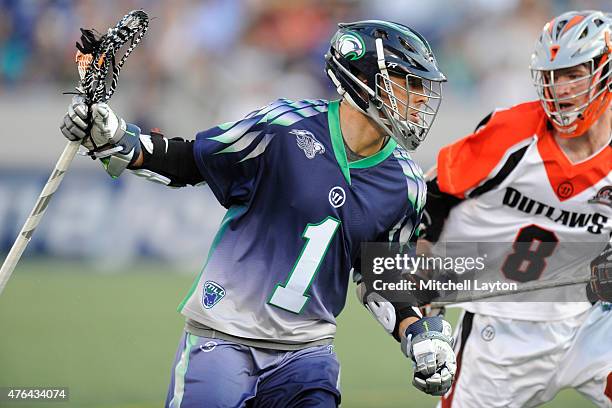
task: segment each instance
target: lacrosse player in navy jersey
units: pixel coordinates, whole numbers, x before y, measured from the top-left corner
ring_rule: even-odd
[[[445,80],[424,37],[404,25],[380,21],[365,21],[340,25],[326,56],[326,71],[342,97],[340,101],[279,99],[237,121],[225,123],[200,133],[191,141],[141,133],[139,128],[126,122],[103,103],[89,107],[74,100],[60,128],[69,140],[78,140],[104,163],[107,173],[117,178],[126,168],[139,175],[174,187],[207,183],[220,203],[228,209],[214,240],[204,268],[178,308],[186,319],[185,331],[176,355],[166,407],[235,407],[242,406],[291,407],[337,406],[340,402],[339,365],[331,346],[336,330],[336,319],[345,303],[352,268],[358,273],[361,242],[415,242],[427,189],[420,169],[411,159],[407,150],[414,150],[423,141],[435,117],[441,98],[441,83]],[[451,347],[450,325],[439,317],[423,318],[410,302],[390,302],[375,293],[360,289],[365,306],[402,345],[400,349],[416,363],[413,384],[426,393],[442,395],[450,388],[455,372],[455,357]]]

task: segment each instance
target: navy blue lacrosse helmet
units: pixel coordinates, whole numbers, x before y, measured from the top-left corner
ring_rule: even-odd
[[[353,106],[376,122],[387,134],[395,139],[399,145],[409,150],[415,150],[425,138],[437,114],[441,100],[441,83],[446,81],[445,75],[440,71],[433,53],[427,41],[415,30],[400,24],[376,20],[368,20],[351,23],[340,23],[338,30],[331,40],[330,48],[326,55],[326,72],[341,95]],[[394,89],[405,91],[405,98],[399,98]]]

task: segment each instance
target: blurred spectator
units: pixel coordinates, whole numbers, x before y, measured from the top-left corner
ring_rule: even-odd
[[[449,100],[468,97],[486,104],[505,105],[534,96],[527,69],[534,39],[543,24],[556,14],[577,7],[610,9],[610,3],[602,0],[466,0],[460,3],[450,0],[411,1],[321,0],[112,0],[104,2],[89,0],[0,0],[0,96],[46,90],[68,90],[74,86],[77,76],[73,60],[75,42],[79,36],[78,27],[93,27],[101,30],[113,24],[123,13],[135,8],[144,8],[152,16],[151,28],[147,38],[131,59],[122,77],[122,89],[127,87],[128,115],[146,128],[150,125],[166,127],[175,125],[167,108],[179,100],[183,109],[196,112],[200,128],[218,121],[233,119],[278,97],[334,97],[335,93],[325,77],[323,55],[338,22],[378,18],[412,25],[429,39],[450,81],[444,91]]]

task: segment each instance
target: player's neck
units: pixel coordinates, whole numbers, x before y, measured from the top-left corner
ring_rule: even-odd
[[[381,129],[370,119],[344,101],[340,106],[339,114],[340,116],[340,125],[344,141],[351,151],[360,156],[366,157],[375,154],[383,148],[386,138],[381,132]]]
[[[608,108],[601,116],[583,135],[573,138],[568,139],[560,137],[558,132],[554,130],[554,136],[557,143],[571,162],[575,163],[580,162],[592,156],[599,151],[606,145],[610,143],[610,139],[612,130],[612,112]]]

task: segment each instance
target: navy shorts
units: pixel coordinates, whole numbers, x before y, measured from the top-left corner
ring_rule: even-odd
[[[186,332],[182,337],[175,359],[165,407],[180,408],[208,407],[212,408],[249,407],[281,408],[296,407],[304,408],[317,407],[337,407],[340,403],[339,378],[339,364],[332,346],[317,346],[295,351],[283,351],[251,347],[224,340],[196,336]]]

